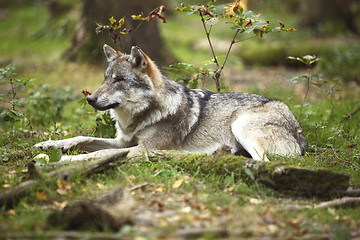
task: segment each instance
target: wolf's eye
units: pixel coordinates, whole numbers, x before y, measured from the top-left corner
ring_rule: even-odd
[[[114,79],[117,81],[123,81],[124,79],[124,78],[115,74],[113,74],[112,77]]]

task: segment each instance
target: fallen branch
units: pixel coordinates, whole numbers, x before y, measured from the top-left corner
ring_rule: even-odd
[[[360,105],[359,107],[355,109],[355,110],[350,113],[346,114],[342,119],[342,121],[343,121],[350,118],[358,112],[360,111]]]
[[[38,176],[37,178],[28,180],[3,193],[0,193],[0,207],[5,206],[7,209],[12,207],[33,188],[41,182],[46,181],[52,182],[59,178],[66,179],[78,174],[78,173],[89,176],[99,171],[108,164],[117,160],[125,158],[129,151],[120,150],[115,151],[109,151],[98,154],[96,159],[92,156],[93,157],[91,162],[86,161],[73,167],[62,169],[55,170],[49,173],[44,173],[40,174],[36,169],[34,169],[32,164],[29,164],[29,172],[31,173],[30,177]]]
[[[360,206],[360,197],[342,197],[344,198],[336,199],[331,201],[323,202],[319,204],[314,206],[315,209],[324,208],[332,208],[351,207],[355,207]]]
[[[298,210],[296,211],[307,210],[317,209],[334,208],[357,207],[360,206],[360,197],[345,197],[341,198],[329,201],[318,203],[320,204],[312,205],[294,205],[280,208],[279,211],[291,211]]]
[[[360,197],[360,189],[350,189],[346,190],[345,192],[343,192],[342,196],[353,197]]]

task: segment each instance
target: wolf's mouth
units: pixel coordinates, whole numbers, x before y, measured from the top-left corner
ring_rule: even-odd
[[[115,103],[108,105],[104,106],[100,106],[95,104],[91,104],[90,102],[90,104],[94,109],[102,111],[110,109],[116,108],[120,106],[120,103]]]

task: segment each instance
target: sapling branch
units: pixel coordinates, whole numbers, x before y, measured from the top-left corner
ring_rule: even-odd
[[[210,31],[207,30],[204,17],[203,16],[202,12],[200,12],[201,20],[203,24],[204,30],[206,34],[207,38],[212,54],[214,58],[214,61],[217,66],[218,69],[220,67],[215,53],[212,44],[210,37]]]
[[[231,42],[227,52],[225,58],[221,67],[218,71],[219,75],[219,78],[221,74],[223,69],[224,69],[226,63],[231,50],[232,46],[236,43],[235,40],[239,32],[239,29],[238,29],[235,34]]]

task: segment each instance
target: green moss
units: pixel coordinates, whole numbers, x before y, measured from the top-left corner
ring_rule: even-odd
[[[231,155],[208,155],[204,154],[198,155],[194,154],[190,155],[185,155],[178,153],[172,157],[168,154],[166,157],[170,164],[175,164],[183,169],[192,173],[200,172],[206,175],[231,175],[236,179],[240,179],[243,181],[247,181],[256,179],[260,182],[272,187],[280,191],[290,192],[297,195],[315,195],[328,196],[346,191],[349,185],[349,176],[345,174],[322,168],[304,167],[295,166],[291,163],[287,163],[285,160],[266,163],[261,163],[242,157]]]

